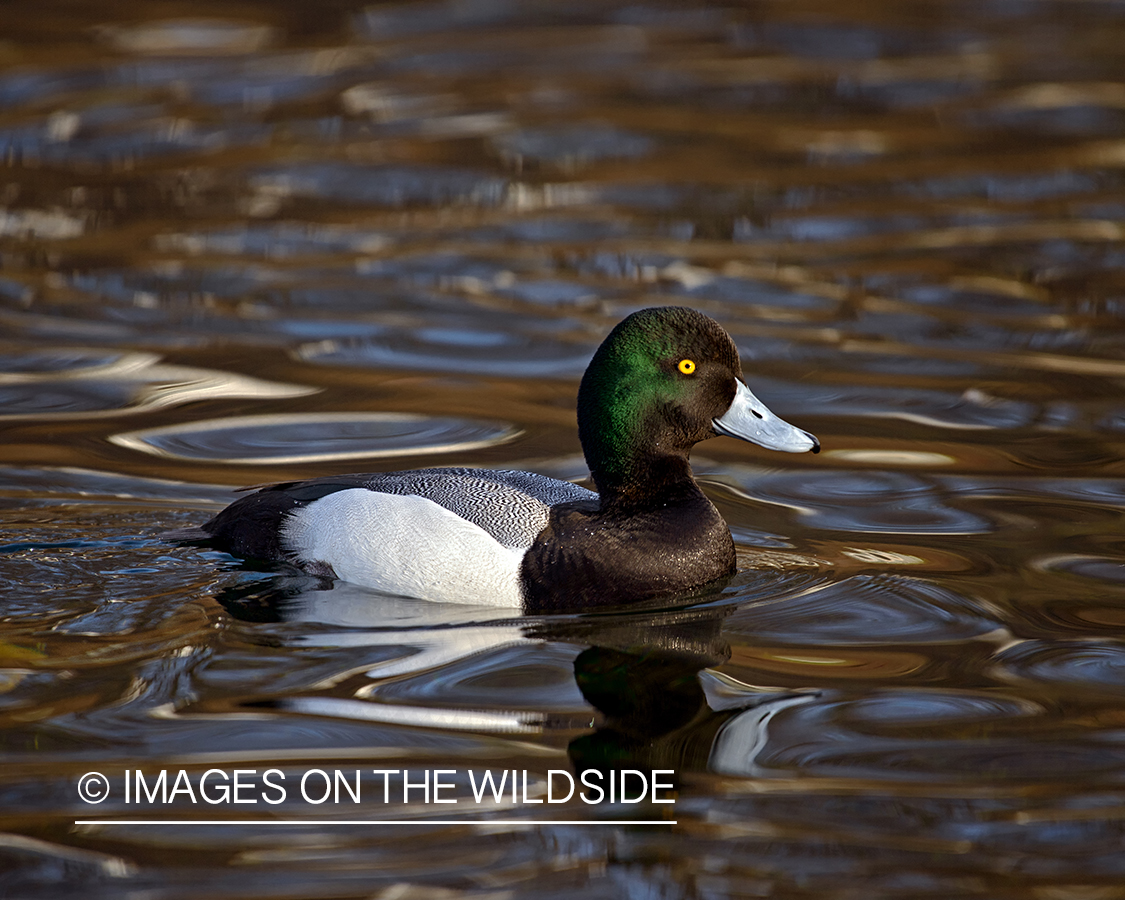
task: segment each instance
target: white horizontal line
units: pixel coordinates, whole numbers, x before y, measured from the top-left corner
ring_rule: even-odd
[[[330,825],[569,825],[677,825],[677,820],[520,820],[498,819],[473,820],[469,819],[433,820],[425,819],[387,820],[314,820],[292,819],[239,819],[205,820],[174,819],[162,820],[138,819],[95,819],[91,820],[75,820],[74,825],[283,825],[325,826]]]

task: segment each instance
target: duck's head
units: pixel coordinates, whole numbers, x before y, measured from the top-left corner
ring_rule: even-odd
[[[682,307],[661,307],[637,311],[618,324],[599,347],[584,374],[578,393],[579,434],[587,462],[600,492],[619,491],[653,477],[680,459],[685,466],[692,445],[718,434],[750,441],[767,448],[789,452],[819,451],[818,439],[775,416],[744,384],[737,346],[717,322],[694,310]]]

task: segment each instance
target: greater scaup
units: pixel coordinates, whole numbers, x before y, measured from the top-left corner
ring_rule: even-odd
[[[694,480],[687,457],[695,444],[719,433],[787,452],[819,451],[818,439],[773,415],[744,384],[736,345],[717,322],[691,308],[665,307],[637,311],[616,326],[596,351],[582,379],[577,400],[578,434],[597,492],[530,472],[437,468],[392,473],[333,476],[267,486],[231,504],[200,528],[170,533],[172,540],[204,541],[242,558],[289,562],[310,573],[361,584],[389,593],[426,599],[522,608],[526,612],[578,609],[639,601],[696,588],[735,571],[735,546],[725,521]]]

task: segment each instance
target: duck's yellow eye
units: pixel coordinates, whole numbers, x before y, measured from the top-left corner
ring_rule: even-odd
[[[687,375],[692,375],[696,368],[696,364],[692,359],[684,358],[678,364],[678,368],[681,373]]]

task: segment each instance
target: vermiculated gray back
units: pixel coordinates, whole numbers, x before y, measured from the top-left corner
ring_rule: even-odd
[[[524,548],[529,547],[547,523],[551,506],[564,502],[597,500],[597,494],[572,483],[526,472],[447,468],[435,468],[374,475],[364,485],[370,489],[388,494],[421,496],[427,498],[484,530],[507,548]]]

